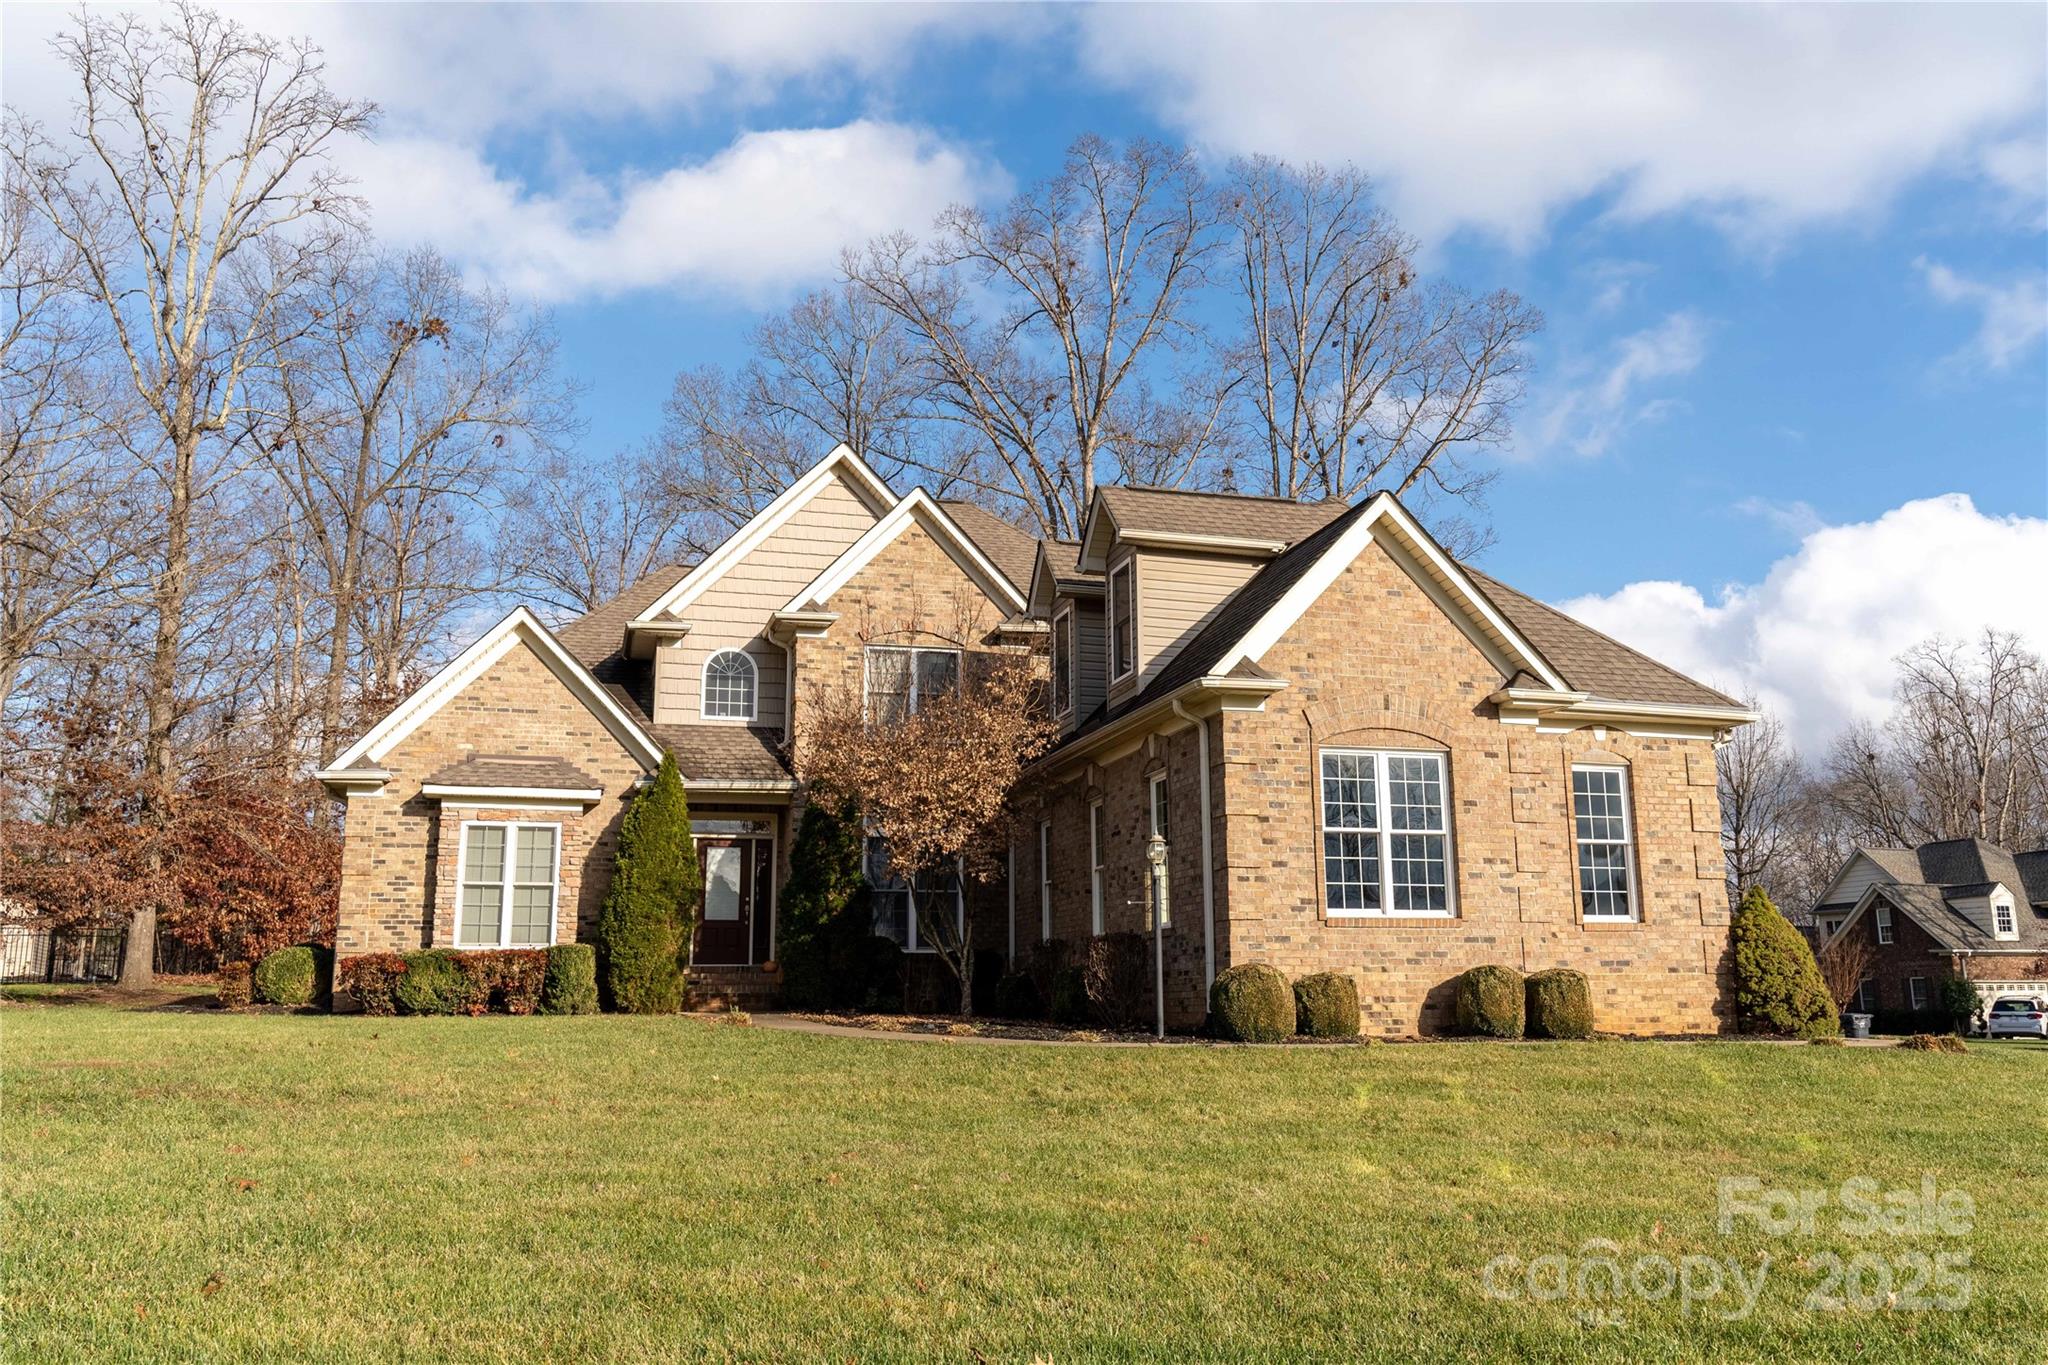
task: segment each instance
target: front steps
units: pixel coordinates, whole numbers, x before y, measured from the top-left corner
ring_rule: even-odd
[[[780,969],[754,965],[723,966],[717,965],[693,965],[688,971],[685,1009],[693,1011],[755,1011],[773,1008],[778,1001],[781,988]]]

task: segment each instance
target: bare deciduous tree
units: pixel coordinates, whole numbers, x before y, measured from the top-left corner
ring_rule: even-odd
[[[691,548],[683,533],[690,511],[665,489],[654,459],[644,452],[622,452],[604,461],[554,457],[514,492],[510,506],[513,534],[507,536],[504,574],[547,604],[572,613],[587,612],[655,568],[688,558]]]
[[[7,150],[34,206],[78,259],[89,292],[105,313],[118,359],[152,425],[153,515],[161,529],[150,584],[151,635],[144,680],[143,792],[146,819],[161,818],[177,775],[185,655],[214,456],[245,400],[244,382],[276,312],[353,226],[357,204],[327,159],[336,142],[369,131],[375,109],[328,90],[316,49],[279,43],[212,13],[180,5],[161,23],[87,11],[54,44],[80,92],[72,132],[83,153],[68,153],[38,136]],[[146,907],[132,921],[122,982],[137,985],[150,979],[155,910]],[[242,297],[232,316],[220,304],[231,287]]]
[[[1802,798],[1806,783],[1801,765],[1785,740],[1782,723],[1752,696],[1747,699],[1751,709],[1759,711],[1760,719],[1739,729],[1719,750],[1717,765],[1723,844],[1731,904],[1752,886],[1764,886],[1782,906],[1797,903],[1783,899],[1786,891],[1778,874],[1789,848],[1796,805]]]
[[[1862,982],[1869,974],[1876,954],[1862,933],[1851,933],[1834,937],[1817,953],[1817,960],[1825,985],[1838,1009],[1846,1010],[1855,998]]]
[[[1150,376],[1158,387],[1158,359],[1196,339],[1190,304],[1216,242],[1213,204],[1190,153],[1140,141],[1119,149],[1092,135],[1075,141],[1060,173],[1019,195],[995,216],[964,205],[946,210],[929,245],[903,235],[885,238],[846,258],[846,275],[902,324],[930,379],[932,403],[945,419],[968,429],[990,454],[998,480],[988,490],[1017,497],[1044,535],[1074,536],[1105,461],[1119,474],[1138,461],[1141,481],[1179,483],[1193,473],[1218,433],[1222,409],[1213,386],[1197,390],[1211,401],[1189,403],[1197,421],[1145,423],[1151,434],[1182,433],[1171,451],[1141,451],[1119,445],[1118,436],[1139,428],[1130,405]],[[992,296],[1000,312],[985,317],[976,304]]]
[[[1225,193],[1225,216],[1234,233],[1232,263],[1244,326],[1233,355],[1267,492],[1290,497],[1352,499],[1370,486],[1417,500],[1479,506],[1496,471],[1473,468],[1466,455],[1506,439],[1511,409],[1524,390],[1525,342],[1541,326],[1541,316],[1506,290],[1479,298],[1447,285],[1424,286],[1411,265],[1416,246],[1379,211],[1366,178],[1354,169],[1294,168],[1267,157],[1234,163]],[[1481,547],[1485,535],[1448,513],[1437,527],[1463,554]]]

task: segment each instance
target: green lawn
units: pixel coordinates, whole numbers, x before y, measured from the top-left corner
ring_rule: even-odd
[[[1965,1057],[1755,1044],[1409,1045],[1292,1049],[1025,1047],[811,1037],[680,1019],[376,1019],[120,1011],[95,1005],[0,1004],[0,1143],[6,1200],[0,1346],[8,1359],[1278,1359],[2039,1359],[2048,1333],[2048,1050],[1978,1045]],[[1717,1177],[1832,1190],[1856,1174],[1917,1187],[1923,1171],[1976,1200],[1967,1236],[1850,1237],[1830,1206],[1813,1235],[1715,1231]],[[1733,1322],[1734,1288],[1712,1301],[1530,1299],[1524,1277],[1519,1301],[1488,1297],[1482,1271],[1495,1256],[1575,1255],[1589,1239],[1608,1239],[1625,1267],[1646,1256],[1731,1259],[1750,1276],[1770,1257],[1754,1313]],[[1910,1276],[1913,1253],[1969,1252],[1967,1307],[1884,1308],[1869,1264]],[[1865,1254],[1864,1308],[1813,1309],[1831,1255]]]

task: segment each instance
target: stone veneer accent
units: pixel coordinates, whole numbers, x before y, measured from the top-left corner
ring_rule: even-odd
[[[606,887],[626,798],[643,771],[637,761],[555,676],[545,662],[522,643],[456,696],[387,755],[382,765],[394,775],[381,792],[348,798],[337,936],[338,956],[452,945],[459,828],[462,819],[512,819],[561,824],[556,940],[573,941],[592,937]],[[589,809],[448,808],[418,795],[426,776],[473,754],[559,755],[598,780],[604,796]]]

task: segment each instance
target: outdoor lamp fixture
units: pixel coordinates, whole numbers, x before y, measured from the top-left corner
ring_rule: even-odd
[[[1163,1040],[1165,1033],[1163,950],[1163,930],[1169,918],[1167,843],[1162,835],[1154,833],[1147,842],[1146,851],[1152,883],[1152,914],[1155,943],[1155,980],[1156,1036]]]

